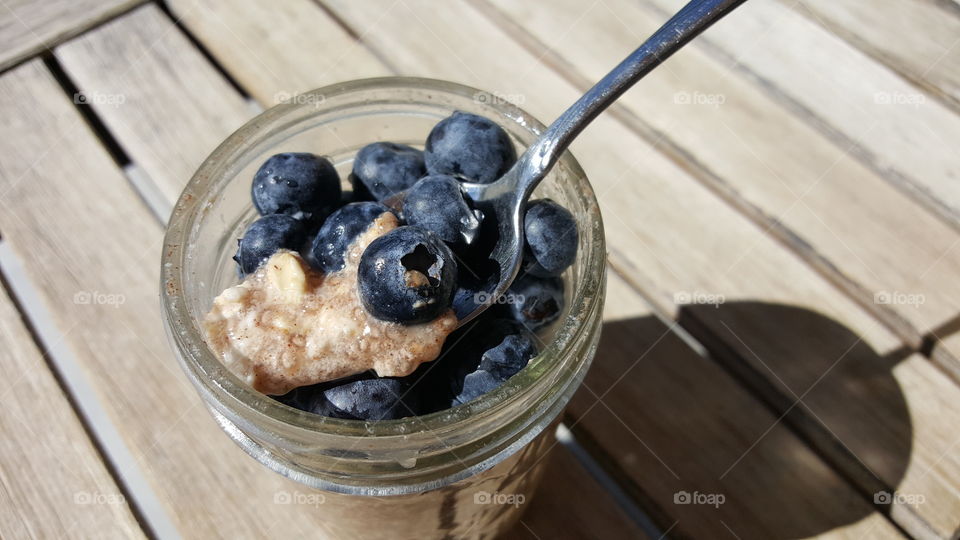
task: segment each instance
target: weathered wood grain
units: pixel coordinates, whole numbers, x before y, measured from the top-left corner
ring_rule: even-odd
[[[756,80],[766,89],[795,107],[809,120],[837,138],[840,146],[850,146],[850,151],[881,172],[899,187],[914,194],[955,223],[960,222],[960,191],[957,187],[960,171],[953,141],[960,140],[960,118],[944,104],[930,98],[920,89],[811,20],[777,2],[747,2],[733,16],[708,30],[694,45],[716,54]],[[662,17],[677,10],[674,0],[646,0],[644,4],[656,7]]]
[[[323,530],[323,517],[290,507],[273,504],[273,496],[281,489],[308,491],[274,474],[242,454],[210,421],[173,362],[163,342],[161,325],[152,308],[141,321],[127,321],[124,326],[142,337],[126,349],[159,364],[166,360],[167,368],[149,374],[151,385],[178,389],[173,409],[161,419],[165,436],[184,448],[163,450],[175,455],[156,456],[160,450],[147,440],[132,446],[145,453],[144,460],[158,460],[147,464],[160,497],[185,536],[202,537],[209,535],[255,537],[265,534],[276,536]],[[225,136],[223,119],[242,120],[234,115],[237,94],[191,92],[196,102],[184,105],[182,96],[192,91],[193,78],[177,78],[174,82],[158,80],[170,76],[166,68],[175,61],[190,66],[199,81],[214,77],[213,68],[199,60],[199,53],[178,37],[163,38],[163,45],[142,50],[138,60],[142,77],[137,85],[125,81],[125,66],[103,65],[82,52],[109,50],[110,46],[135,40],[134,35],[144,32],[170,36],[169,23],[157,9],[148,6],[82,39],[85,43],[60,57],[83,91],[90,93],[121,91],[137,107],[119,107],[109,116],[108,125],[128,126],[123,143],[132,155],[143,155],[151,149],[140,147],[150,140],[157,158],[144,167],[153,177],[166,173],[162,163],[173,169],[185,169],[194,157],[190,144]],[[535,509],[524,521],[533,532],[580,526],[576,521],[587,515],[607,516],[608,523],[594,525],[616,537],[636,535],[635,526],[620,512],[609,508],[614,503],[598,495],[585,503],[582,509],[552,518],[557,523],[546,523],[547,515]],[[582,469],[570,469],[550,480],[560,493],[548,494],[543,504],[561,504],[560,494],[582,489],[599,493],[599,489]],[[132,290],[154,292],[155,257],[149,256],[136,268],[137,280],[126,285]],[[141,207],[136,217],[138,225],[130,234],[139,235],[146,248],[159,238],[148,213]],[[122,432],[139,439],[143,418],[125,417],[116,419]],[[141,120],[163,114],[172,120],[171,129],[150,135],[153,124]],[[176,122],[190,114],[199,115],[187,124],[199,133],[184,137]],[[166,408],[152,399],[169,400],[161,395],[140,395],[141,407]],[[127,187],[117,187],[124,197],[134,197]],[[223,525],[223,510],[235,523]],[[105,223],[89,233],[108,231]],[[84,62],[91,62],[96,68],[84,67]],[[147,351],[156,346],[155,356]],[[108,385],[101,374],[99,383]]]
[[[760,226],[771,231],[894,327],[914,345],[926,334],[953,319],[960,310],[960,285],[954,277],[960,272],[960,234],[856,160],[731,69],[694,47],[681,52],[619,100],[632,114],[623,115],[652,142],[672,146],[677,159],[692,157],[690,165],[698,177],[755,217]],[[584,90],[605,74],[610,66],[663,23],[634,1],[610,0],[593,6],[573,1],[553,2],[549,10],[530,4],[495,0],[495,7],[482,1],[480,5],[510,29],[536,55],[555,55],[553,64]]]
[[[114,481],[64,393],[32,339],[5,289],[0,286],[0,367],[5,375],[0,388],[0,400],[3,404],[0,414],[0,490],[0,529],[5,537],[18,538],[93,537],[110,538],[144,538],[143,534],[123,494]],[[6,176],[7,170],[0,170],[0,175]]]
[[[960,18],[936,3],[926,0],[897,0],[871,3],[843,2],[824,0],[802,0],[794,5],[796,10],[803,13],[935,96],[944,98],[955,106],[960,105],[960,49],[957,45],[960,38]]]
[[[217,59],[244,88],[266,108],[299,93],[344,80],[389,75],[390,70],[372,56],[371,52],[332,20],[326,20],[319,29],[316,25],[322,10],[315,2],[296,0],[279,3],[233,2],[226,0],[171,0],[169,4],[177,17],[213,51]],[[386,16],[372,9],[368,14],[376,21]],[[305,56],[311,58],[308,66],[300,63]]]
[[[119,14],[144,1],[138,0],[6,0],[0,10],[0,70],[5,69],[33,55],[38,54],[58,43],[77,35],[101,22]]]
[[[241,96],[225,81],[156,6],[149,4],[57,48],[55,53],[71,79],[84,88],[83,93],[130,158],[146,171],[168,200],[173,201],[205,157],[228,135],[250,117],[250,109]],[[99,85],[83,85],[89,79],[108,83]]]
[[[932,340],[933,345],[930,353],[931,359],[945,369],[949,370],[955,366],[960,366],[960,332],[954,331],[954,332],[936,336]],[[953,369],[951,372],[955,379],[960,379],[960,369]]]

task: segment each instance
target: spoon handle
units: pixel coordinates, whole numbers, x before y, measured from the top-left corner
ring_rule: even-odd
[[[746,0],[691,0],[646,41],[589,90],[549,126],[546,130],[521,158],[523,162],[517,190],[524,198],[528,196],[571,142],[589,123],[635,83],[708,27]]]

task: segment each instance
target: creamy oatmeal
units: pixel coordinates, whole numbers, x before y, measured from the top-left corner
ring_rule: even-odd
[[[383,213],[347,249],[344,269],[326,275],[311,269],[295,252],[284,250],[277,252],[256,271],[239,284],[223,291],[216,299],[204,322],[208,345],[221,359],[226,367],[263,393],[275,395],[283,394],[297,387],[323,382],[371,370],[384,377],[405,376],[414,371],[419,364],[433,360],[438,356],[445,339],[458,325],[452,309],[426,324],[406,325],[376,319],[363,308],[357,290],[357,269],[361,255],[369,243],[398,226],[397,218],[391,213]]]

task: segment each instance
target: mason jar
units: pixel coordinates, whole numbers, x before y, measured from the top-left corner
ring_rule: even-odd
[[[321,512],[329,533],[339,538],[490,538],[510,527],[529,503],[551,446],[557,418],[580,384],[594,356],[600,332],[605,280],[604,234],[597,202],[582,168],[567,151],[533,196],[551,198],[574,213],[580,233],[577,259],[564,276],[567,297],[561,318],[545,336],[541,353],[502,386],[473,401],[440,412],[409,418],[368,422],[324,417],[292,408],[254,390],[227,369],[207,347],[201,323],[217,294],[238,281],[232,256],[244,228],[257,217],[250,198],[251,181],[258,166],[273,153],[299,151],[326,155],[346,180],[358,149],[374,141],[390,141],[421,147],[432,126],[456,110],[487,116],[507,130],[520,154],[543,130],[545,126],[504,97],[456,84],[428,79],[391,77],[348,82],[296,95],[252,119],[223,142],[203,163],[183,191],[168,224],[162,258],[161,294],[164,325],[181,366],[224,431],[253,458],[282,475],[318,490],[324,502],[303,511]]]

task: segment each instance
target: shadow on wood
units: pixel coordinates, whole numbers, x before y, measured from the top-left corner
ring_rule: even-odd
[[[903,475],[911,455],[911,423],[904,397],[891,371],[899,356],[880,356],[843,325],[814,312],[787,306],[747,302],[684,308],[679,319],[710,349],[711,359],[701,357],[654,316],[606,322],[597,357],[583,388],[574,398],[565,420],[580,441],[664,529],[673,527],[669,535],[707,537],[731,533],[742,538],[803,538],[864,521],[857,526],[877,534],[895,532],[873,508],[873,493],[894,487]],[[727,345],[733,341],[742,346],[750,358]]]

